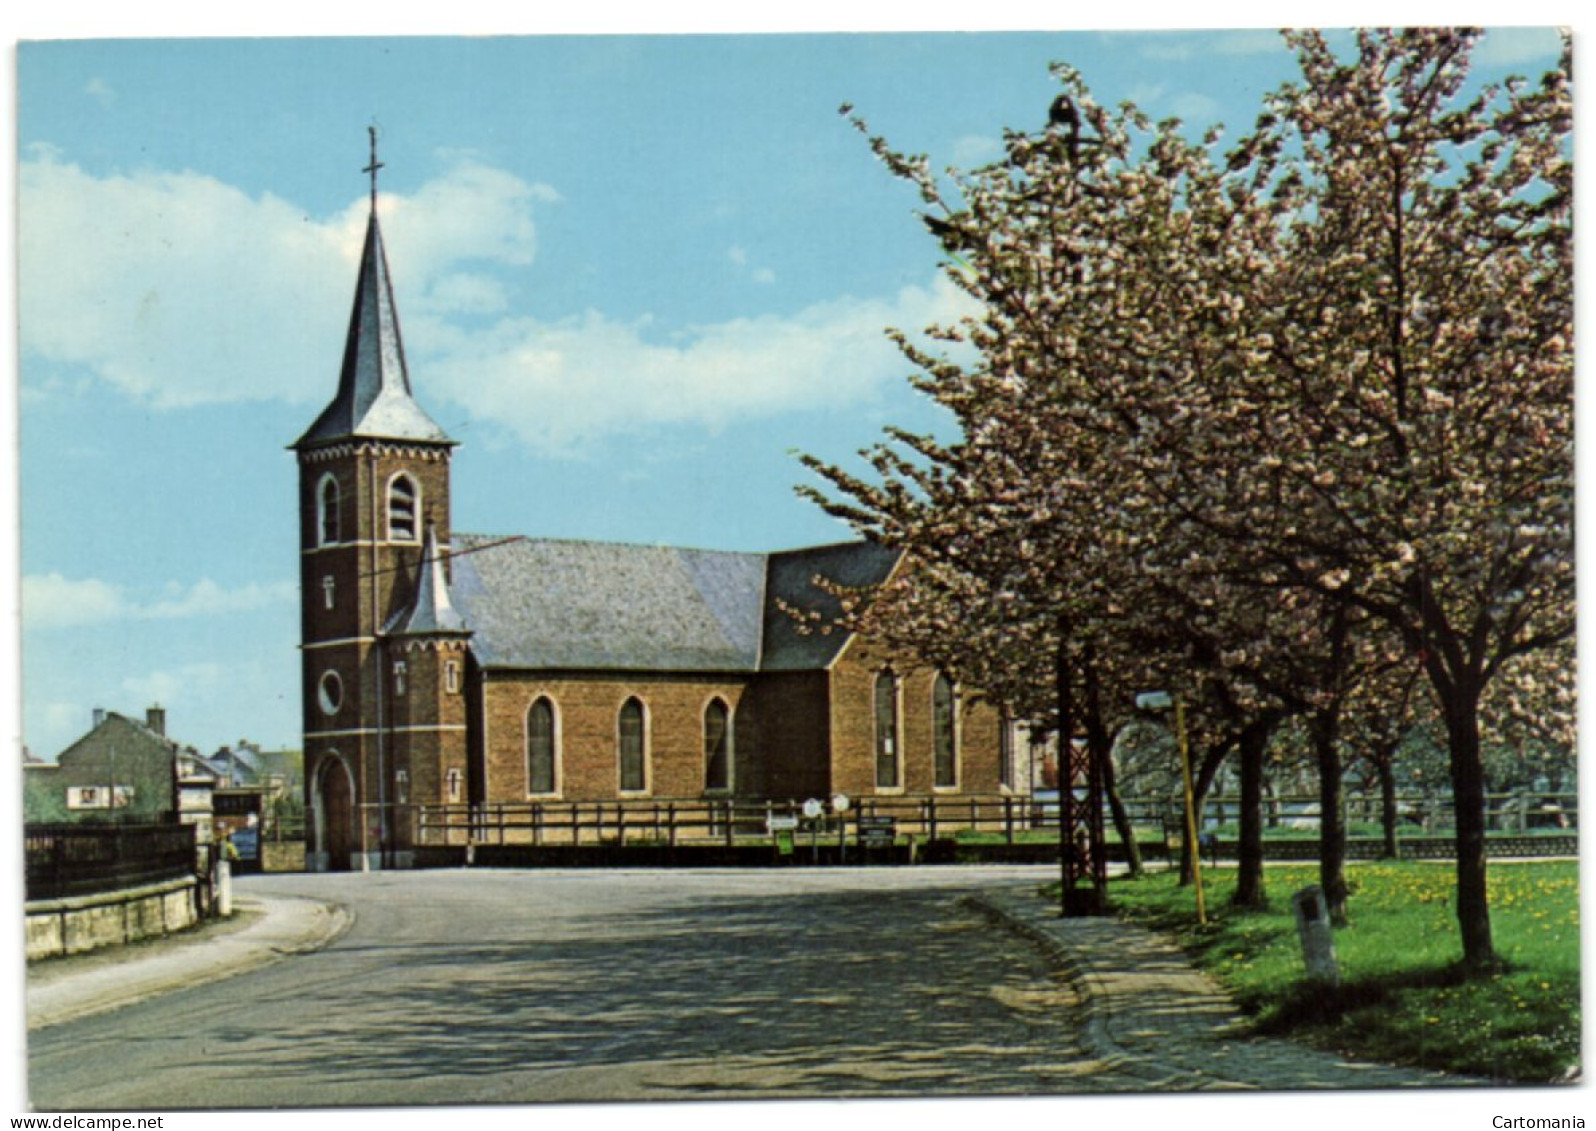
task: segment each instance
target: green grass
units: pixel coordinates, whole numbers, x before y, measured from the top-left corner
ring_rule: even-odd
[[[1110,882],[1109,895],[1115,912],[1177,937],[1199,965],[1223,981],[1262,1034],[1282,1036],[1380,1062],[1411,1065],[1518,1082],[1554,1082],[1580,1063],[1578,864],[1570,862],[1494,863],[1489,879],[1494,946],[1505,968],[1491,977],[1467,981],[1460,973],[1461,944],[1451,903],[1455,878],[1450,865],[1381,862],[1348,864],[1350,924],[1334,933],[1343,985],[1333,992],[1306,987],[1300,947],[1289,905],[1290,894],[1317,881],[1317,866],[1270,867],[1265,874],[1271,905],[1266,911],[1240,911],[1229,906],[1235,873],[1228,869],[1204,873],[1209,923],[1196,925],[1193,893],[1166,872]]]

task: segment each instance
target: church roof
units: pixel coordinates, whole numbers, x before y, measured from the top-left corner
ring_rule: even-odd
[[[396,306],[376,212],[373,208],[368,224],[338,389],[332,401],[293,447],[302,448],[353,438],[366,438],[446,444],[454,443],[414,400],[406,366]]]
[[[846,633],[801,635],[774,598],[830,616],[838,610],[836,600],[811,584],[816,572],[853,587],[884,581],[897,554],[863,542],[774,555],[593,542],[522,539],[508,542],[481,536],[455,536],[451,596],[473,635],[472,650],[485,668],[702,672],[798,671],[824,668],[846,642]]]
[[[762,671],[812,670],[828,666],[850,637],[845,631],[826,629],[842,612],[839,592],[871,588],[885,581],[898,560],[900,553],[874,543],[854,542],[801,549],[769,555],[766,607],[764,611],[764,653]],[[819,613],[820,620],[801,628],[787,608],[796,608]],[[826,586],[816,584],[817,577],[825,580]]]

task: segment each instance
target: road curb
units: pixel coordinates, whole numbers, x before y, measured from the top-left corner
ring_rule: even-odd
[[[226,933],[199,931],[167,938],[132,951],[106,950],[80,966],[49,969],[30,967],[26,990],[28,1031],[38,1030],[127,1007],[156,996],[218,982],[294,956],[307,955],[331,945],[354,925],[354,913],[340,904],[313,899],[251,896],[236,900],[239,913],[259,915],[259,921]]]
[[[1202,1079],[1185,1069],[1150,1061],[1127,1050],[1115,1040],[1110,1030],[1110,1022],[1114,1014],[1111,995],[1105,993],[1099,978],[1084,964],[1064,940],[983,894],[963,896],[963,901],[990,921],[1038,948],[1049,962],[1080,991],[1083,1020],[1081,1039],[1085,1050],[1108,1070],[1132,1076],[1146,1083],[1150,1089],[1188,1091],[1214,1087],[1215,1081]]]
[[[1216,980],[1196,969],[1166,936],[1107,917],[1068,919],[1048,916],[1030,893],[1011,891],[972,894],[967,902],[998,925],[1031,942],[1079,989],[1085,1018],[1081,1038],[1083,1047],[1109,1070],[1140,1080],[1146,1090],[1177,1092],[1257,1090],[1349,1090],[1493,1086],[1491,1081],[1420,1068],[1407,1068],[1363,1061],[1289,1041],[1255,1035],[1229,994]]]

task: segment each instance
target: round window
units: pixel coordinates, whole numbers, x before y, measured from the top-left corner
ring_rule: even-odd
[[[343,691],[340,677],[333,671],[327,671],[320,680],[318,691],[319,704],[324,713],[331,715],[336,713],[341,705]]]

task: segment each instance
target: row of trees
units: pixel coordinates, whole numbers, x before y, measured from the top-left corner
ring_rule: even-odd
[[[1308,735],[1321,789],[1323,883],[1336,917],[1346,918],[1340,778],[1349,747],[1391,762],[1413,722],[1429,712],[1445,733],[1457,828],[1457,911],[1467,969],[1495,966],[1486,894],[1483,742],[1499,731],[1571,743],[1573,722],[1571,56],[1537,82],[1473,88],[1468,78],[1474,31],[1361,32],[1345,53],[1314,32],[1287,33],[1302,76],[1267,98],[1253,131],[1226,147],[1216,133],[1193,142],[1176,121],[1153,124],[1133,106],[1100,107],[1074,69],[1055,68],[1062,89],[1042,129],[1006,134],[1005,160],[972,172],[942,172],[872,136],[876,155],[917,191],[952,278],[980,303],[980,315],[933,331],[946,350],[897,341],[918,370],[912,381],[957,419],[956,443],[894,429],[866,455],[871,475],[808,459],[828,487],[805,492],[866,535],[905,550],[908,569],[852,617],[865,630],[982,688],[1014,714],[1086,743],[1113,790],[1111,748],[1141,689],[1173,689],[1191,705],[1199,791],[1233,757],[1243,792],[1241,902],[1262,902],[1260,787],[1271,736],[1289,719]]]

